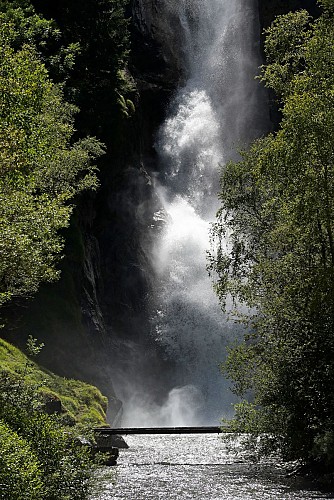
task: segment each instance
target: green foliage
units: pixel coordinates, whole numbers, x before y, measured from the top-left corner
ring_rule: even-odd
[[[303,10],[295,13],[290,13],[284,16],[280,16],[275,19],[270,28],[266,29],[265,54],[268,65],[264,67],[264,78],[268,87],[274,88],[278,95],[287,95],[291,90],[291,84],[297,72],[303,71],[306,43],[309,32],[309,16],[307,12]]]
[[[25,385],[32,388],[36,388],[36,393],[39,394],[40,402],[44,405],[47,401],[54,400],[60,400],[62,405],[62,412],[59,419],[66,424],[75,425],[82,428],[90,426],[105,425],[106,420],[107,400],[96,387],[90,385],[80,381],[69,379],[65,379],[39,367],[35,362],[30,360],[18,349],[4,340],[0,339],[0,363],[3,374],[15,380],[19,380],[24,378]],[[37,350],[41,347],[36,344],[36,339],[32,339],[34,356]],[[30,341],[28,346],[28,354],[31,355]]]
[[[67,80],[74,66],[76,57],[80,50],[79,44],[74,42],[64,46],[62,34],[54,20],[49,20],[36,13],[34,8],[29,0],[2,0],[0,3],[0,23],[5,25],[8,33],[11,46],[16,50],[20,50],[24,45],[28,45],[36,49],[41,60],[45,64],[52,79],[58,82],[63,82]]]
[[[95,467],[89,449],[80,445],[76,437],[78,433],[87,433],[87,429],[97,425],[105,424],[106,400],[96,388],[82,382],[64,379],[42,369],[15,347],[0,339],[0,482],[1,486],[0,499],[7,500],[81,500],[86,499],[92,485],[92,473]],[[46,402],[60,399],[62,404],[62,414],[51,416],[44,413]],[[32,336],[28,342],[27,349],[30,355],[36,356],[41,347]]]
[[[36,456],[32,450],[28,442],[22,438],[6,424],[0,420],[0,483],[1,485],[0,498],[4,500],[43,500],[43,484],[41,472],[41,467]]]
[[[222,175],[220,200],[222,205],[213,233],[217,249],[210,262],[211,270],[217,277],[215,288],[223,306],[229,293],[237,305],[242,303],[249,309],[242,317],[249,329],[243,343],[231,351],[225,369],[236,382],[236,394],[252,396],[253,402],[236,406],[236,429],[271,435],[270,447],[280,449],[286,458],[301,458],[308,461],[319,459],[329,467],[334,467],[333,455],[330,444],[334,435],[333,385],[334,381],[334,345],[332,334],[334,327],[334,148],[334,24],[332,4],[323,1],[324,13],[317,21],[311,21],[305,10],[278,18],[266,34],[265,51],[269,61],[262,71],[262,79],[281,99],[283,119],[279,131],[255,142],[248,152],[242,152],[242,161],[228,165]],[[225,252],[222,242],[227,237],[231,251]]]
[[[85,135],[91,131],[106,139],[109,147],[114,138],[121,133],[121,122],[134,114],[134,103],[129,97],[136,90],[125,67],[129,48],[129,37],[125,15],[126,0],[99,0],[98,5],[95,0],[49,3],[25,0],[0,0],[0,6],[0,208],[0,229],[3,236],[0,243],[0,305],[11,299],[29,296],[37,291],[41,282],[57,280],[59,276],[57,266],[64,244],[60,231],[68,226],[73,208],[71,203],[76,195],[85,189],[95,189],[97,185],[96,171],[92,162],[104,152],[100,142]],[[76,125],[79,141],[73,144],[74,121],[77,108],[64,101],[63,92],[83,108]],[[61,88],[52,83],[50,76],[55,81],[63,83]]]
[[[30,334],[27,341],[27,347],[26,345],[27,350],[27,354],[32,357],[37,356],[40,352],[44,346],[44,344],[45,343],[37,344],[37,339],[32,337]]]
[[[1,498],[25,499],[72,500],[81,500],[87,498],[93,464],[91,459],[89,450],[77,444],[74,438],[55,418],[45,414],[39,410],[38,400],[32,391],[20,381],[16,382],[3,376],[0,381],[1,388],[0,395],[0,419],[4,433],[1,438],[3,446],[0,455],[0,476],[2,480]]]
[[[3,24],[0,36],[1,43],[0,56],[0,225],[2,237],[0,244],[1,257],[0,270],[0,304],[14,297],[28,295],[35,292],[42,281],[51,281],[59,277],[55,266],[64,245],[58,231],[68,225],[72,209],[69,203],[77,193],[86,189],[93,189],[98,185],[92,160],[103,152],[101,146],[95,139],[88,138],[71,145],[71,137],[74,131],[73,124],[73,116],[75,109],[63,100],[60,90],[52,84],[34,49],[28,46],[16,51],[10,46],[10,24]]]

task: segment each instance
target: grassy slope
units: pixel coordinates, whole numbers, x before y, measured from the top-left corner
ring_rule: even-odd
[[[12,345],[0,338],[0,369],[3,374],[7,374],[24,380],[25,384],[37,387],[37,390],[41,395],[44,401],[60,400],[62,405],[62,416],[64,423],[72,425],[79,424],[87,426],[91,426],[105,424],[106,420],[107,398],[103,396],[99,390],[95,387],[77,380],[67,379],[58,376],[44,369],[31,360],[21,351]]]

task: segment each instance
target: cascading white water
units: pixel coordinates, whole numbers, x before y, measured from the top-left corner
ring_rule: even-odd
[[[175,368],[171,377],[177,388],[168,396],[164,407],[154,409],[152,418],[144,411],[144,419],[136,424],[181,425],[218,423],[223,414],[228,415],[231,410],[232,395],[228,390],[228,383],[220,373],[219,364],[224,359],[227,345],[236,335],[235,326],[227,321],[220,308],[206,270],[206,253],[209,248],[209,230],[217,209],[220,165],[236,155],[235,151],[260,134],[265,124],[261,114],[265,108],[259,84],[254,80],[259,62],[258,47],[257,0],[165,0],[163,10],[166,32],[172,32],[171,22],[179,21],[173,43],[179,46],[179,58],[182,62],[186,80],[175,96],[156,140],[156,147],[160,160],[159,175],[155,186],[162,206],[155,218],[164,220],[164,227],[157,236],[153,252],[156,280],[152,316],[152,336],[163,346],[167,358],[174,360]],[[171,398],[179,411],[172,411]]]

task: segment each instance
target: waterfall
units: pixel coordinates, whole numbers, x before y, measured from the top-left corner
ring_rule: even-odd
[[[163,222],[161,230],[156,235],[152,253],[155,276],[151,306],[151,335],[163,350],[167,359],[173,360],[173,370],[170,377],[175,387],[168,393],[164,405],[137,409],[136,414],[143,414],[143,419],[136,424],[179,425],[217,424],[223,415],[230,416],[233,395],[228,391],[229,384],[220,373],[219,365],[225,358],[227,345],[238,335],[236,328],[222,313],[206,270],[206,253],[209,248],[209,231],[218,207],[219,174],[221,168],[229,159],[238,157],[236,151],[261,134],[266,128],[264,96],[258,82],[254,78],[260,65],[258,39],[257,2],[252,0],[165,0],[160,15],[164,22],[165,44],[173,44],[169,51],[176,53],[183,70],[182,83],[169,106],[166,118],[157,134],[155,146],[159,159],[155,183],[160,207],[153,218]],[[133,413],[135,407],[131,404],[128,409]]]

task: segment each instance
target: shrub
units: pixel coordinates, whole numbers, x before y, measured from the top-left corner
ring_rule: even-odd
[[[4,422],[0,420],[0,499],[3,500],[43,500],[43,483],[41,475],[41,466],[29,443],[15,432]]]
[[[40,403],[31,388],[26,387],[21,381],[3,377],[0,381],[0,417],[7,431],[2,438],[6,441],[9,432],[16,438],[13,455],[8,444],[4,448],[4,457],[0,464],[0,478],[4,477],[4,486],[13,475],[14,480],[12,488],[17,488],[14,492],[12,497],[7,494],[2,498],[7,500],[12,498],[16,500],[41,498],[45,500],[82,500],[87,498],[93,467],[89,449],[78,445],[73,435],[64,427],[60,423],[57,417],[44,414],[40,410]],[[35,492],[30,496],[26,493],[22,496],[15,491],[24,491],[24,483],[29,481],[30,473],[36,478],[31,487]],[[17,471],[23,465],[25,456],[28,456],[27,469],[23,468],[20,475]],[[20,455],[15,458],[15,452]],[[9,437],[6,443],[10,443]]]

